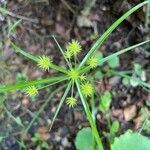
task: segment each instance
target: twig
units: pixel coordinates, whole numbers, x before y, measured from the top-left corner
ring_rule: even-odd
[[[13,17],[24,20],[34,23],[38,23],[40,22],[36,19],[27,18],[27,17],[15,14],[12,12],[8,11],[5,9],[0,7],[0,12],[3,13],[4,13],[12,17]]]

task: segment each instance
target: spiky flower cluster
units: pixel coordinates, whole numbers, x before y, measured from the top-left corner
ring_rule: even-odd
[[[88,64],[90,67],[91,68],[95,68],[97,66],[98,62],[97,58],[95,57],[93,57],[88,60]]]
[[[68,58],[71,58],[71,56],[77,56],[78,52],[79,54],[82,49],[80,43],[76,40],[71,40],[73,41],[69,42],[66,48],[65,56]]]
[[[68,97],[66,103],[69,107],[75,107],[73,106],[77,105],[77,100],[73,97]]]
[[[40,56],[38,60],[38,66],[43,69],[45,70],[49,69],[52,62],[52,61],[49,57],[42,55],[44,56]]]
[[[79,75],[79,74],[78,70],[74,69],[73,69],[68,72],[68,76],[73,80],[74,80],[78,79]]]
[[[39,93],[38,92],[38,91],[36,87],[35,86],[31,86],[27,88],[26,91],[27,95],[30,96],[34,96]]]
[[[86,97],[89,96],[91,96],[94,92],[94,90],[92,84],[91,84],[88,82],[85,83],[81,85],[81,89],[83,93]]]
[[[86,80],[86,76],[85,75],[81,75],[80,78],[81,81],[85,81]]]

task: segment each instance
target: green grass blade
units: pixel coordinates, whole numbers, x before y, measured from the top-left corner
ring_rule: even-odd
[[[11,43],[12,47],[16,50],[14,51],[21,53],[21,54],[29,59],[31,59],[33,61],[38,62],[38,57],[35,56],[26,52],[19,47],[17,45],[12,42]]]
[[[22,20],[23,19],[21,19],[17,21],[11,26],[9,26],[9,30],[8,31],[9,35],[12,31],[14,31],[17,26],[19,26]]]
[[[46,84],[53,83],[59,81],[60,81],[60,82],[68,79],[68,77],[66,76],[57,76],[59,77],[54,77],[42,79],[30,81],[22,82],[17,84],[11,85],[1,86],[0,89],[0,93],[7,92],[8,91],[20,89],[25,88],[29,86],[36,85]]]
[[[24,128],[24,126],[21,122],[17,120],[17,118],[12,115],[8,110],[4,104],[3,103],[3,107],[8,116],[20,126]]]
[[[82,67],[86,62],[92,55],[97,49],[98,51],[98,49],[107,38],[117,27],[118,26],[119,26],[122,21],[123,21],[130,15],[138,9],[143,6],[149,3],[147,2],[149,1],[145,1],[137,5],[128,11],[116,21],[109,27],[106,31],[96,42],[92,47],[85,57],[84,58],[80,64],[79,67]]]
[[[26,52],[12,42],[11,43],[11,44],[15,50],[17,52],[21,53],[21,54],[29,59],[31,59],[31,60],[36,62],[37,64],[39,59],[38,57]],[[67,70],[52,63],[50,66],[50,68],[61,72],[63,73],[67,73]]]
[[[64,58],[67,63],[67,64],[71,70],[71,65],[70,64],[63,51],[63,50],[56,39],[54,35],[52,36],[58,47],[62,54]]]
[[[116,56],[120,55],[128,51],[140,46],[145,44],[149,42],[150,42],[150,40],[148,40],[143,42],[142,42],[135,45],[129,47],[121,50],[106,57],[102,59],[100,63],[102,64],[103,63],[111,59]]]
[[[70,81],[64,93],[64,95],[63,95],[57,108],[53,118],[49,128],[49,132],[50,131],[58,114],[64,102],[64,100],[65,100],[70,89],[71,89],[72,81]]]
[[[92,129],[92,131],[96,141],[99,148],[99,150],[103,150],[103,147],[102,142],[100,137],[95,123],[89,108],[88,104],[81,91],[80,84],[79,85],[78,81],[76,81],[76,85],[81,99],[84,109],[86,113],[86,115],[90,124],[90,125]]]
[[[41,113],[48,104],[50,101],[54,96],[54,95],[65,87],[66,87],[66,84],[62,86],[57,89],[51,93],[47,99],[44,103],[40,108],[37,113],[36,113],[28,126],[25,131],[25,132],[29,132],[28,131],[31,127],[32,125]]]

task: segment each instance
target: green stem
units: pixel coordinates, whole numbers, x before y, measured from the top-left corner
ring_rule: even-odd
[[[88,105],[88,104],[81,91],[80,85],[79,85],[78,81],[76,81],[76,85],[81,99],[84,109],[86,113],[87,119],[88,117],[88,120],[92,129],[93,134],[97,143],[99,150],[103,150],[103,147],[102,142],[97,129],[96,125],[94,121]]]

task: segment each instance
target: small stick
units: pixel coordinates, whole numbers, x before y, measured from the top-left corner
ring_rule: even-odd
[[[8,11],[5,9],[0,7],[0,12],[4,13],[12,17],[18,18],[24,20],[34,23],[38,23],[39,21],[36,19],[27,18],[27,17],[15,14],[12,12]]]

